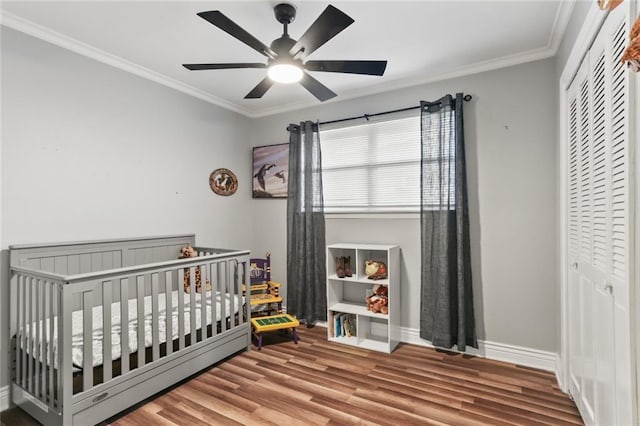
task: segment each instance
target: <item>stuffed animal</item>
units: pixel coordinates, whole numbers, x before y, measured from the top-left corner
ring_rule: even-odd
[[[381,261],[367,260],[365,263],[365,273],[368,278],[374,280],[387,279],[387,268],[385,264]]]
[[[195,257],[197,256],[195,249],[189,245],[187,245],[180,250],[179,259]],[[201,294],[202,290],[202,286],[201,269],[199,266],[195,268],[195,276],[196,292]],[[186,293],[190,293],[190,279],[191,277],[190,268],[186,268],[184,271],[184,290]],[[206,279],[205,286],[205,291],[211,291],[211,285],[209,279]]]
[[[366,297],[367,309],[375,313],[388,314],[388,287],[383,285],[374,285],[372,295]]]
[[[633,71],[636,72],[640,71],[640,17],[634,24],[630,32],[629,43],[621,58],[621,62],[626,63],[629,68]]]
[[[622,3],[623,0],[598,0],[597,2],[600,9],[603,10],[612,10]]]

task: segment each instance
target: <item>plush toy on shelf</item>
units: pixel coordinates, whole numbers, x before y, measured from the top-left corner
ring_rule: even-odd
[[[365,273],[368,279],[376,280],[387,279],[387,268],[384,262],[380,261],[368,260],[365,263]]]
[[[367,309],[374,313],[388,314],[388,287],[384,285],[374,285],[372,290],[373,292],[371,295],[366,297]]]
[[[179,259],[195,257],[197,256],[195,249],[189,245],[186,245],[180,250]],[[199,266],[195,268],[195,278],[196,292],[201,294],[202,290],[202,284],[201,269]],[[190,293],[191,284],[190,279],[191,277],[190,268],[186,268],[184,271],[184,290],[186,293]],[[211,291],[211,284],[208,278],[205,282],[205,291]]]

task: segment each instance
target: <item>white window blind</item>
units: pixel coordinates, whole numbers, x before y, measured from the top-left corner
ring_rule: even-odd
[[[322,167],[324,204],[326,212],[419,212],[420,200],[420,121],[419,110],[415,109],[411,114],[384,120],[371,121],[353,126],[329,129],[321,128],[320,137],[322,152]]]

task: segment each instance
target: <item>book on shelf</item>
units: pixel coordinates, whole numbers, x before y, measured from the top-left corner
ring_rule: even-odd
[[[338,313],[333,315],[333,320],[331,326],[332,333],[334,337],[354,337],[357,335],[356,324],[356,315],[354,314]]]

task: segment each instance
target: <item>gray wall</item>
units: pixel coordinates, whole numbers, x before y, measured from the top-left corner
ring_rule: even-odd
[[[556,151],[556,64],[554,58],[503,69],[351,100],[332,102],[292,113],[285,113],[254,120],[252,146],[286,142],[288,138],[285,128],[288,123],[309,119],[328,120],[416,105],[420,99],[434,100],[446,93],[462,91],[473,95],[473,101],[465,104],[465,113],[474,286],[479,337],[484,340],[557,352],[558,294],[556,247],[557,240]],[[403,217],[343,218],[336,216],[327,218],[327,243],[343,241],[398,243],[402,248],[402,327],[419,328],[420,251],[419,222],[416,215]],[[272,277],[282,282],[286,281],[286,201],[261,199],[251,201],[254,226],[252,253],[272,252]]]
[[[250,119],[25,35],[2,27],[2,134],[1,181],[2,215],[1,220],[2,250],[13,244],[172,234],[196,232],[199,243],[222,247],[249,248],[251,244],[251,215],[248,210],[250,196],[250,152],[246,141],[250,136]],[[238,192],[232,197],[218,197],[208,187],[208,176],[218,166],[232,169],[240,179]],[[2,356],[0,387],[7,384],[6,335],[3,327],[0,350]],[[3,325],[8,324],[7,285],[3,281],[0,290],[0,306]]]

